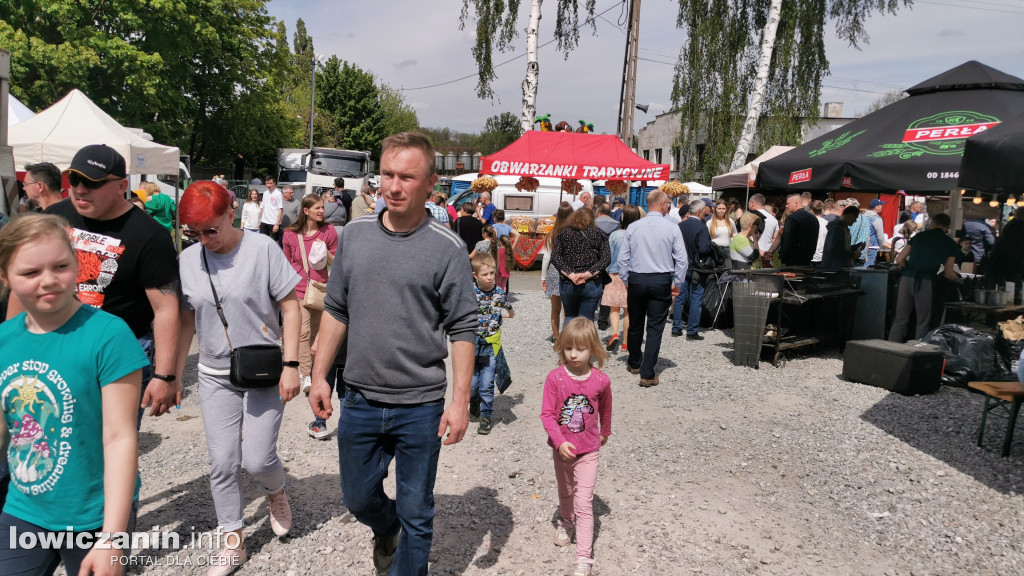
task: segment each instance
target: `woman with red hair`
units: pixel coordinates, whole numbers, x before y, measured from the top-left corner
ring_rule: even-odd
[[[218,521],[226,546],[210,564],[209,576],[221,576],[234,570],[248,558],[243,544],[244,508],[241,486],[241,465],[263,487],[268,496],[271,528],[281,538],[291,530],[291,511],[285,491],[285,472],[276,451],[284,404],[299,394],[298,350],[300,314],[295,288],[300,279],[275,242],[267,236],[234,228],[233,195],[222,186],[209,180],[190,184],[180,201],[180,219],[187,227],[185,234],[199,241],[181,253],[179,260],[183,298],[178,369],[182,374],[194,332],[199,340],[198,388],[211,469],[210,484]],[[254,388],[234,384],[230,376],[231,351],[246,346],[278,344],[278,311],[283,316],[283,370],[277,386]]]

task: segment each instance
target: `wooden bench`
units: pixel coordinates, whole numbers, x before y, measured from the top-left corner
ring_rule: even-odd
[[[968,386],[985,394],[985,402],[978,434],[978,446],[982,446],[987,418],[990,411],[999,409],[1007,419],[1007,424],[1005,432],[1001,455],[1004,457],[1009,456],[1016,422],[1021,406],[1024,401],[1024,385],[1016,381],[1008,382],[969,382]]]

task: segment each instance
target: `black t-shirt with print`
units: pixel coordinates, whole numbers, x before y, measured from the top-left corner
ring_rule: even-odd
[[[65,218],[73,227],[72,242],[77,251],[78,269],[77,285],[79,301],[100,308],[123,319],[137,337],[150,333],[154,314],[145,290],[169,285],[178,281],[177,255],[167,231],[148,214],[134,206],[124,214],[111,220],[101,221],[86,218],[78,214],[69,199],[49,207],[45,212]]]

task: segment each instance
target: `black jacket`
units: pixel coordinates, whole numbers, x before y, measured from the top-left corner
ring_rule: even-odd
[[[809,210],[801,209],[786,217],[780,248],[780,257],[785,266],[810,266],[816,249],[819,229],[819,221]]]

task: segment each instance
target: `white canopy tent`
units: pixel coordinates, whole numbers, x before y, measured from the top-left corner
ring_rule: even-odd
[[[8,95],[8,127],[10,127],[21,122],[29,119],[36,114],[12,95]]]
[[[767,151],[750,162],[730,172],[717,176],[713,177],[712,182],[712,188],[716,191],[731,188],[747,188],[756,178],[759,165],[763,162],[775,157],[795,147],[792,146],[781,146],[778,145],[770,147]]]
[[[712,196],[713,192],[712,188],[698,182],[691,182],[682,183],[688,188],[690,196]]]
[[[75,153],[84,146],[92,144],[105,144],[117,150],[125,159],[129,174],[178,175],[180,153],[178,148],[159,144],[144,139],[138,132],[124,127],[103,111],[79,90],[74,89],[67,96],[40,113],[11,127],[9,133],[9,145],[13,147],[16,166],[22,167],[26,164],[46,161],[54,164],[62,170],[67,169]]]

